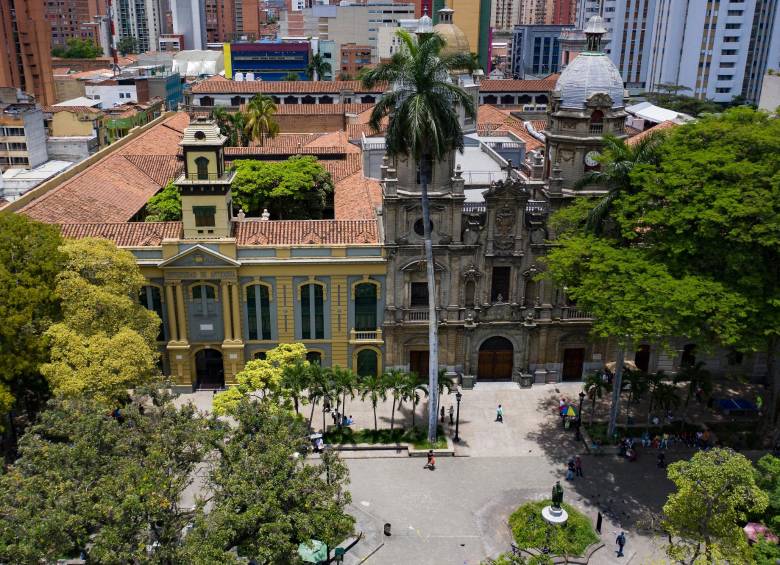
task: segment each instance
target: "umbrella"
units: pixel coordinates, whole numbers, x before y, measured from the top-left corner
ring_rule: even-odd
[[[576,417],[577,415],[577,410],[574,405],[569,404],[568,405],[564,405],[561,409],[561,415],[563,416],[572,417]]]
[[[625,359],[624,362],[624,369],[635,371],[639,370],[635,362],[631,360]],[[610,362],[605,364],[605,369],[614,375],[616,367],[616,362]]]
[[[311,540],[307,543],[301,543],[298,548],[298,553],[302,560],[307,563],[317,563],[327,561],[328,557],[328,551],[327,546],[324,542],[317,540]]]

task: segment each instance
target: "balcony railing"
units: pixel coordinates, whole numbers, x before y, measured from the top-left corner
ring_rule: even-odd
[[[590,127],[590,133],[593,134],[602,134],[603,132],[603,124],[591,124]]]
[[[592,314],[586,311],[582,311],[572,307],[564,307],[562,310],[562,320],[588,320],[593,318]]]
[[[429,310],[407,310],[405,316],[407,321],[420,322],[427,322],[429,319]]]
[[[196,172],[192,173],[184,174],[184,179],[190,181],[197,181],[206,180],[213,181],[224,180],[226,181],[230,179],[231,175],[231,171],[226,171],[221,174],[215,173],[199,174]]]
[[[368,343],[379,344],[383,344],[383,333],[381,329],[371,330],[358,330],[352,329],[350,332],[350,344],[363,344]]]

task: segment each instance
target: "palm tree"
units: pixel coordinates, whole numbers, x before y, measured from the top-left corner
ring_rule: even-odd
[[[270,97],[260,94],[253,97],[247,105],[246,118],[246,124],[244,130],[252,140],[259,140],[262,147],[266,136],[273,138],[279,133],[279,127],[274,118],[276,111],[276,105]]]
[[[222,107],[217,107],[212,110],[211,114],[220,129],[220,133],[230,138],[231,134],[231,125],[232,127],[231,115]]]
[[[632,404],[636,403],[648,390],[649,385],[647,375],[641,371],[626,369],[623,375],[623,388],[629,390],[629,396],[626,409],[626,414],[627,422],[630,417]]]
[[[282,377],[283,387],[289,391],[293,399],[296,414],[299,414],[299,400],[303,391],[310,387],[311,381],[311,372],[309,362],[299,360],[294,363],[284,367]]]
[[[249,142],[249,138],[246,131],[246,114],[239,111],[230,116],[230,130],[229,141],[230,145],[239,147],[243,146],[247,146]]]
[[[316,53],[312,57],[306,70],[310,80],[325,80],[326,75],[330,74],[332,69],[331,64],[325,60],[321,53]]]
[[[404,402],[407,384],[409,380],[406,373],[398,369],[393,368],[387,371],[384,376],[385,385],[392,395],[393,399],[391,418],[391,432],[394,428],[394,417],[397,404],[400,409],[400,405]]]
[[[682,368],[674,377],[674,383],[687,382],[688,384],[684,406],[684,411],[681,425],[684,425],[690,400],[692,396],[696,393],[697,389],[701,389],[705,394],[709,395],[712,391],[712,378],[710,372],[704,368],[705,363],[700,361],[692,365],[688,365]]]
[[[609,135],[603,136],[604,148],[599,159],[601,169],[588,172],[577,182],[576,187],[581,188],[592,185],[598,185],[603,187],[608,191],[598,201],[588,215],[585,226],[587,231],[600,235],[610,230],[609,217],[613,202],[622,195],[632,194],[634,190],[630,176],[631,172],[640,165],[657,163],[659,158],[658,148],[662,138],[662,134],[652,133],[629,145],[625,140]]]
[[[354,399],[354,393],[357,383],[357,377],[352,370],[336,366],[326,370],[333,390],[336,395],[337,403],[336,411],[342,411],[345,409],[346,397],[348,395]],[[338,427],[342,428],[342,418],[339,418]]]
[[[309,419],[309,428],[312,427],[313,418],[316,405],[320,400],[323,404],[323,434],[325,431],[325,409],[324,411],[325,400],[330,401],[332,397],[332,392],[330,388],[330,382],[326,373],[322,368],[319,363],[309,363],[309,385],[307,391],[307,398],[311,405],[311,411]]]
[[[387,397],[387,386],[383,375],[372,374],[361,378],[359,385],[360,394],[363,401],[368,397],[372,405],[374,418],[375,430],[379,429],[378,428],[376,411],[379,400],[385,401]]]
[[[600,371],[588,373],[583,384],[583,390],[591,401],[591,408],[589,418],[589,423],[592,427],[597,399],[601,399],[605,393],[611,392],[611,384],[605,379]]]
[[[390,86],[373,109],[369,124],[378,132],[383,118],[389,117],[385,143],[387,154],[394,158],[401,156],[409,157],[419,166],[429,309],[429,416],[428,441],[436,442],[437,428],[438,328],[429,200],[427,186],[433,161],[440,162],[453,150],[463,148],[463,133],[455,106],[460,105],[468,116],[475,120],[476,112],[473,100],[467,92],[452,81],[450,70],[468,68],[469,55],[440,56],[446,42],[437,34],[423,34],[417,39],[403,29],[396,32],[402,42],[401,49],[394,54],[390,62],[381,64],[364,75],[363,84],[369,88],[384,82]]]
[[[412,428],[414,431],[415,425],[416,408],[420,401],[422,396],[428,396],[428,389],[424,384],[420,384],[418,375],[415,373],[407,373],[403,386],[402,398],[411,402],[412,406]]]

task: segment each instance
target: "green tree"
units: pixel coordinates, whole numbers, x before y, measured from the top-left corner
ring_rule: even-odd
[[[402,390],[402,398],[406,401],[410,401],[412,408],[412,429],[415,430],[415,425],[416,409],[423,397],[428,395],[427,387],[423,384],[419,383],[419,377],[414,373],[407,373]]]
[[[310,80],[327,80],[327,78],[331,73],[332,69],[331,64],[327,61],[325,59],[321,53],[314,53],[312,56],[307,69],[307,73]]]
[[[383,375],[370,374],[361,378],[358,384],[358,389],[360,394],[361,400],[365,401],[367,397],[372,405],[374,420],[374,427],[377,431],[378,426],[376,410],[380,400],[384,402],[387,397],[387,384]]]
[[[668,465],[668,476],[677,489],[668,498],[663,508],[664,515],[663,526],[669,538],[667,552],[670,558],[684,563],[703,564],[727,562],[738,563],[748,563],[749,550],[741,527],[750,513],[763,512],[767,505],[767,496],[756,484],[752,466],[749,460],[742,455],[727,449],[716,448],[708,451],[698,452],[688,461],[683,460]]]
[[[193,406],[173,407],[170,396],[149,388],[113,416],[108,414],[104,405],[83,397],[57,398],[22,438],[19,458],[0,479],[0,561],[18,563],[53,562],[62,557],[76,557],[84,550],[88,561],[97,563],[142,562],[169,563],[183,562],[181,551],[183,529],[201,507],[198,501],[195,510],[181,506],[181,496],[192,483],[196,468],[210,446],[208,422],[200,418]]]
[[[266,208],[274,219],[322,219],[327,209],[332,206],[333,184],[329,172],[312,156],[295,156],[281,162],[271,162],[252,160],[240,160],[234,162],[236,173],[232,186],[234,200],[247,214],[257,216]]]
[[[275,104],[269,96],[258,94],[253,97],[247,105],[244,118],[245,122],[244,130],[249,137],[253,140],[259,140],[261,147],[266,137],[274,138],[279,132],[279,127],[274,118],[277,109]]]
[[[127,36],[121,38],[117,44],[117,49],[124,57],[128,54],[137,52],[137,42],[135,38],[131,36]]]
[[[691,398],[699,388],[704,394],[709,395],[712,391],[712,378],[710,372],[704,368],[706,364],[700,361],[692,365],[682,367],[680,371],[674,376],[674,382],[679,383],[684,382],[688,383],[686,390],[686,396],[684,406],[687,410]]]
[[[143,220],[147,222],[154,222],[177,221],[181,220],[182,209],[181,204],[181,195],[177,186],[171,180],[163,189],[149,199],[146,204],[147,217]]]
[[[233,414],[237,426],[222,425],[223,436],[215,445],[219,453],[210,463],[207,487],[212,494],[211,501],[212,507],[208,514],[201,513],[188,537],[189,558],[183,562],[204,563],[235,563],[238,557],[252,558],[261,563],[274,564],[301,563],[296,553],[299,545],[312,539],[322,540],[331,549],[352,533],[354,520],[345,510],[351,499],[347,490],[348,470],[332,450],[327,450],[318,461],[305,462],[299,451],[310,442],[305,422],[290,411],[268,401],[253,402],[245,398],[238,405]]]
[[[587,374],[583,384],[583,390],[591,402],[591,406],[589,418],[590,425],[592,425],[595,412],[596,404],[597,400],[602,398],[605,392],[607,393],[611,390],[611,386],[609,382],[600,371],[587,373]]]
[[[762,457],[756,462],[754,474],[757,485],[768,495],[768,505],[765,512],[755,515],[756,521],[762,521],[775,532],[780,532],[780,458],[767,454]]]
[[[391,415],[391,430],[394,430],[394,424],[396,407],[401,405],[406,398],[407,389],[409,380],[406,372],[393,368],[384,373],[383,377],[385,385],[392,395],[393,401]]]
[[[6,458],[13,459],[19,424],[33,420],[48,394],[48,387],[40,372],[40,367],[48,358],[48,345],[45,333],[49,326],[60,317],[60,305],[55,290],[56,277],[62,268],[63,258],[59,250],[61,239],[56,227],[35,222],[22,215],[3,213],[0,217],[0,318],[3,322],[0,327],[0,430],[4,432],[3,447]]]
[[[427,282],[429,301],[429,413],[428,440],[433,443],[437,437],[438,377],[438,329],[432,241],[430,230],[430,208],[427,188],[433,162],[442,162],[453,150],[463,150],[463,133],[455,106],[459,105],[469,117],[476,119],[476,109],[472,98],[465,90],[452,81],[449,74],[451,70],[467,68],[471,58],[465,54],[443,57],[441,52],[445,45],[444,39],[435,33],[422,35],[417,38],[403,29],[396,32],[401,41],[401,49],[393,55],[390,62],[380,64],[365,75],[362,83],[369,88],[382,83],[391,85],[373,109],[369,124],[378,132],[384,118],[389,117],[385,143],[387,153],[394,158],[402,156],[411,158],[415,164],[419,164]]]
[[[335,410],[343,412],[345,410],[347,394],[353,399],[358,383],[358,377],[351,369],[335,366],[325,370],[337,402]],[[340,418],[337,424],[339,429],[343,426]]]
[[[587,172],[577,184],[578,188],[596,185],[606,189],[606,194],[598,198],[597,203],[589,212],[585,224],[585,230],[598,235],[610,229],[610,217],[612,209],[612,204],[620,195],[630,194],[636,190],[631,179],[631,172],[640,165],[658,163],[658,147],[662,139],[662,134],[652,133],[641,138],[638,142],[629,144],[624,139],[620,139],[610,135],[605,135],[603,139],[604,148],[599,159],[601,166],[598,170]]]
[[[61,299],[62,321],[50,326],[46,334],[51,344],[50,361],[40,368],[54,391],[69,395],[88,394],[108,403],[127,394],[127,389],[147,382],[156,374],[157,348],[156,341],[161,321],[157,315],[134,301],[145,282],[132,253],[117,248],[113,243],[103,239],[69,240],[59,248],[65,259],[63,271],[56,277],[56,291]]]
[[[299,414],[299,406],[301,402],[303,393],[311,385],[311,374],[309,362],[304,359],[297,358],[292,363],[285,365],[282,369],[282,387],[288,391],[292,398],[296,414]]]
[[[76,38],[69,38],[66,42],[66,46],[55,46],[52,50],[52,55],[56,57],[73,58],[84,58],[93,59],[98,57],[103,54],[102,50],[91,40]]]

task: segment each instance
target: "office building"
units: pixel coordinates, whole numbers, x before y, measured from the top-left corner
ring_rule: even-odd
[[[556,25],[572,25],[575,23],[577,16],[577,0],[554,0],[552,6],[552,11],[549,23]]]
[[[46,147],[46,132],[44,124],[44,115],[40,107],[23,93],[12,87],[0,88],[0,170],[4,171],[9,168],[32,169],[48,161],[48,155]]]
[[[361,70],[372,66],[372,50],[371,46],[365,45],[359,45],[351,43],[341,45],[340,59],[341,63],[339,74],[343,76],[345,81],[356,78]]]
[[[108,11],[106,0],[45,0],[46,15],[51,27],[51,45],[65,47],[68,39],[74,38],[91,41],[97,45],[103,46],[99,21],[107,15]]]
[[[520,24],[520,12],[522,4],[522,0],[493,0],[491,3],[491,25],[494,32],[507,31],[511,31],[515,25]]]
[[[572,29],[572,26],[549,25],[521,25],[515,27],[513,34],[511,71],[514,78],[520,79],[527,78],[540,78],[559,71],[561,60],[560,39],[562,31]]]
[[[43,0],[0,0],[0,86],[15,87],[30,95],[34,95],[37,102],[45,104],[53,103],[55,99],[51,60],[50,26],[45,16]]]
[[[201,0],[170,0],[173,28],[173,34],[178,34],[183,36],[185,44],[178,49],[195,50],[205,49],[206,45],[206,22],[205,3]]]
[[[247,80],[260,80],[269,81],[284,80],[288,75],[293,74],[297,76],[299,80],[306,80],[311,52],[310,42],[303,41],[299,42],[262,41],[253,43],[225,43],[224,48],[225,77]]]

